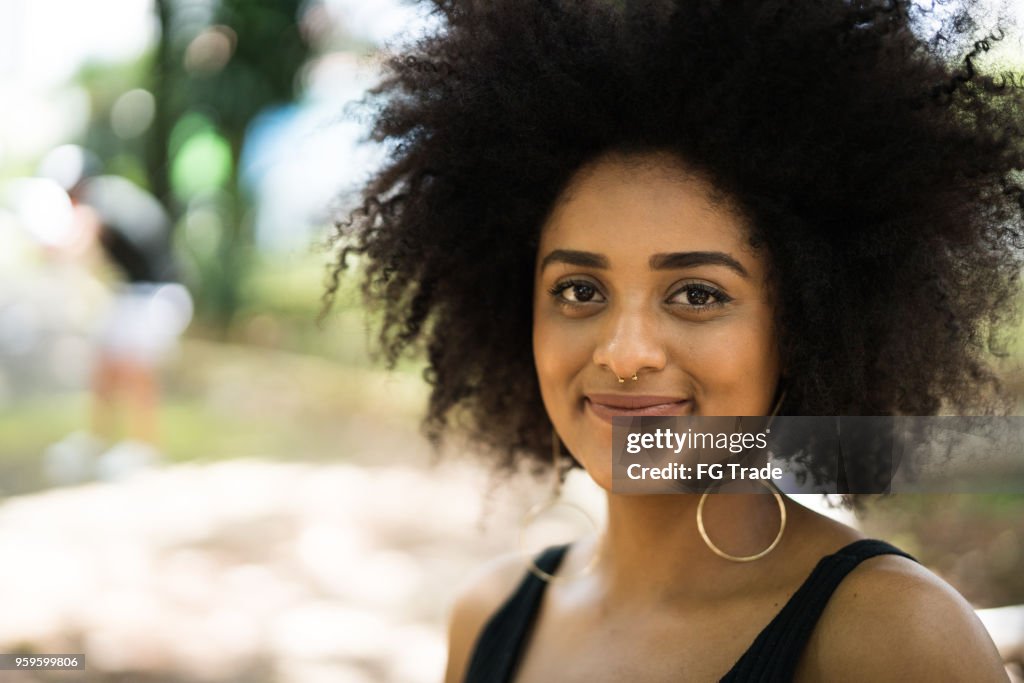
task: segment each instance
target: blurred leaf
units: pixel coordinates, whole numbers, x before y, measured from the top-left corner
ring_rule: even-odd
[[[201,193],[214,191],[227,185],[233,173],[233,166],[230,147],[225,139],[212,130],[204,130],[194,134],[185,141],[172,161],[171,180],[173,191],[183,201]]]

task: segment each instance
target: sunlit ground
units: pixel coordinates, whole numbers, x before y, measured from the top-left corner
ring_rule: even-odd
[[[187,339],[174,363],[164,371],[167,395],[162,413],[165,459],[161,465],[112,480],[51,487],[40,455],[54,442],[86,424],[89,394],[81,391],[11,402],[0,418],[0,479],[7,497],[0,505],[0,652],[85,652],[88,674],[0,674],[0,680],[423,681],[437,680],[443,669],[445,608],[468,569],[490,557],[515,550],[514,519],[545,492],[529,479],[496,489],[487,469],[453,457],[436,466],[416,424],[426,393],[415,372],[386,373],[289,352]]]

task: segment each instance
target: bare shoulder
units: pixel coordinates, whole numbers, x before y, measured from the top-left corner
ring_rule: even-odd
[[[445,678],[446,683],[462,683],[474,645],[484,625],[512,592],[524,576],[526,569],[522,558],[517,552],[495,558],[483,565],[470,575],[458,592],[450,610],[448,639],[449,643],[448,663]]]
[[[1001,659],[987,632],[970,605],[957,591],[924,567],[901,556],[883,555],[864,561],[844,579],[831,598],[809,642],[798,672],[799,680],[876,681],[936,680],[983,682],[1008,680]]]

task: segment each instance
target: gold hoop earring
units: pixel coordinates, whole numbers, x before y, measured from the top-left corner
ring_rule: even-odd
[[[595,566],[600,553],[600,541],[587,565],[578,573],[571,575],[557,575],[549,573],[536,565],[534,554],[525,549],[525,536],[527,527],[543,513],[557,507],[569,508],[580,514],[590,525],[597,535],[598,529],[596,522],[581,506],[561,499],[562,478],[559,470],[560,450],[560,442],[556,431],[552,427],[552,468],[554,475],[554,483],[551,494],[548,499],[532,506],[524,515],[520,522],[518,539],[519,551],[529,570],[536,577],[546,582],[555,582],[572,580],[588,574]]]
[[[711,551],[721,558],[735,562],[749,562],[757,560],[765,556],[777,547],[782,538],[786,526],[787,516],[783,497],[774,484],[767,480],[758,480],[772,492],[778,504],[780,513],[780,528],[775,538],[767,548],[753,555],[745,556],[736,556],[726,553],[717,547],[710,539],[705,528],[703,520],[703,509],[709,492],[705,491],[699,500],[696,517],[698,530],[704,542]]]
[[[769,420],[767,426],[770,427],[774,419],[777,415],[781,408],[784,402],[786,395],[786,390],[787,389],[783,388],[780,393],[778,398],[769,417]]]

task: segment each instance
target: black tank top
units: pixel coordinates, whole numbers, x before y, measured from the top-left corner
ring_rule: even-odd
[[[748,649],[720,681],[729,683],[776,682],[791,681],[800,656],[819,618],[832,594],[845,576],[864,560],[883,554],[895,554],[917,561],[911,555],[883,541],[872,539],[860,539],[821,559],[809,576],[770,623],[763,629]],[[470,661],[465,683],[508,683],[512,678],[530,632],[547,583],[528,571],[515,592],[491,618],[479,636]],[[548,548],[536,558],[536,566],[554,575],[569,546],[564,545]]]

